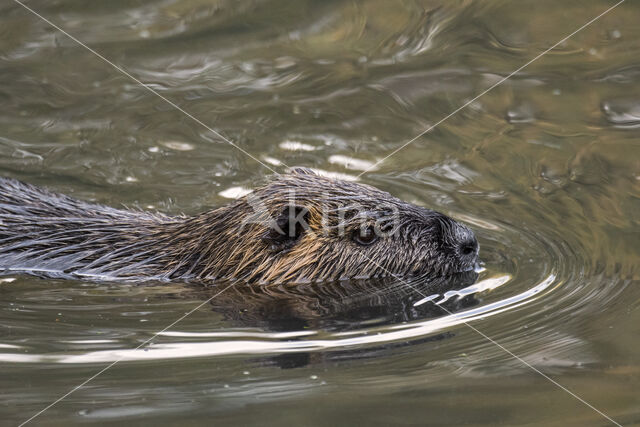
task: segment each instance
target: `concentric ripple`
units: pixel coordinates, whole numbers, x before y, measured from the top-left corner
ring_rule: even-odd
[[[529,328],[553,330],[557,321],[566,314],[579,312],[587,299],[614,298],[616,292],[605,290],[599,294],[583,295],[579,289],[570,289],[564,284],[580,282],[589,272],[573,268],[585,254],[568,242],[558,240],[558,236],[518,229],[508,224],[489,223],[485,220],[466,217],[478,230],[485,265],[475,283],[468,278],[455,290],[455,284],[396,280],[391,283],[339,283],[334,290],[331,284],[316,284],[301,288],[243,289],[247,285],[240,285],[216,297],[211,303],[213,310],[225,314],[231,323],[244,328],[260,326],[261,331],[221,330],[190,331],[182,329],[180,324],[170,330],[161,332],[145,350],[124,347],[120,340],[69,340],[70,344],[109,344],[110,349],[101,349],[77,353],[56,352],[47,354],[24,353],[24,346],[7,346],[0,357],[5,362],[78,364],[100,362],[186,358],[242,354],[272,354],[333,351],[417,340],[470,326],[481,329],[489,318],[516,312],[519,324],[534,311],[536,319],[525,321]],[[501,336],[507,331],[517,330],[517,323],[500,321],[500,328],[485,333]],[[194,290],[195,294],[205,299],[208,292],[218,293],[218,286],[206,290]],[[468,345],[475,345],[486,338],[470,336]],[[304,323],[305,329],[295,329],[300,322]],[[243,314],[233,317],[234,310]],[[21,309],[29,311],[29,303]],[[490,347],[490,342],[479,344]]]

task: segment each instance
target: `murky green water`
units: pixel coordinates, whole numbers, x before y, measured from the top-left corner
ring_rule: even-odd
[[[115,360],[120,362],[33,420],[33,424],[306,425],[608,425],[609,420],[558,386],[564,387],[622,425],[640,425],[640,213],[640,5],[627,1],[360,178],[401,198],[445,212],[472,226],[478,235],[485,267],[474,286],[462,282],[456,292],[430,288],[438,297],[433,302],[398,284],[359,283],[348,287],[307,288],[275,298],[245,289],[229,289],[138,350],[134,349],[218,291],[179,284],[141,286],[41,279],[17,275],[0,277],[0,419],[9,426],[21,423]],[[29,1],[28,5],[275,170],[299,164],[352,178],[614,4],[610,2],[283,1],[191,0],[85,2],[62,0],[53,2]],[[106,204],[191,214],[220,204],[268,176],[268,170],[14,2],[0,3],[0,174]]]

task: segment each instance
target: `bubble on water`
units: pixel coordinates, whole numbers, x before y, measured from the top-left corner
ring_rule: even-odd
[[[149,147],[148,150],[149,152],[156,153],[160,151],[159,147],[155,146],[151,146],[153,147]]]
[[[609,36],[614,39],[619,39],[621,36],[621,32],[618,30],[617,29],[610,31]]]
[[[126,182],[138,182],[138,179],[135,177],[131,176],[127,176],[125,179]]]
[[[533,108],[530,104],[524,103],[509,109],[506,114],[506,118],[509,123],[530,123],[535,121],[534,112]]]
[[[150,32],[147,30],[143,30],[139,32],[139,36],[142,38],[149,38],[150,36]]]

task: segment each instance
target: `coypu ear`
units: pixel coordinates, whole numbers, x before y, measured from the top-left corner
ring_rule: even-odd
[[[289,171],[290,174],[297,175],[306,175],[319,176],[316,172],[309,168],[303,167],[292,167]]]
[[[275,252],[279,252],[285,250],[290,249],[309,227],[309,210],[305,207],[292,204],[284,207],[281,211],[276,213],[276,217],[271,221],[271,225],[267,231],[260,238],[270,245],[271,249]]]

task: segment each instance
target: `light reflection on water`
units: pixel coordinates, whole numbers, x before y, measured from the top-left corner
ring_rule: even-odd
[[[538,285],[524,293],[475,309],[454,313],[432,320],[411,322],[376,330],[365,328],[355,331],[334,333],[333,338],[324,340],[310,338],[319,334],[314,331],[299,331],[283,333],[211,332],[160,332],[157,336],[203,338],[228,338],[232,340],[182,343],[178,342],[155,344],[143,350],[135,349],[126,349],[91,352],[79,355],[66,355],[0,354],[0,361],[20,362],[81,363],[110,362],[114,361],[166,359],[189,357],[198,357],[237,354],[275,354],[288,352],[317,351],[332,349],[347,349],[351,347],[414,339],[480,318],[484,318],[519,306],[551,286],[555,277],[551,276]],[[455,291],[447,291],[442,295],[434,294],[433,297],[442,297],[434,304],[439,305],[451,298],[459,297],[463,298],[481,290],[492,289],[508,282],[509,277],[484,279],[471,286]],[[74,341],[75,344],[111,342],[105,340]],[[282,341],[302,337],[304,341]],[[249,341],[246,337],[253,337],[260,340]],[[420,301],[413,306],[421,305]]]

